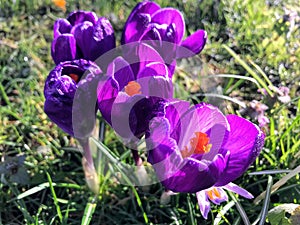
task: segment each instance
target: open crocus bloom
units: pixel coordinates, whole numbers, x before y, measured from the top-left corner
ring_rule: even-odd
[[[253,198],[253,195],[244,189],[232,183],[230,183],[226,185],[221,187],[216,187],[214,186],[208,189],[197,192],[196,194],[201,213],[204,218],[207,219],[208,214],[211,208],[210,205],[210,201],[218,205],[223,202],[228,200],[228,197],[224,189],[231,191],[249,199]]]
[[[93,62],[81,59],[82,60],[67,61],[59,64],[51,71],[46,80],[44,90],[45,99],[44,110],[48,117],[62,129],[67,133],[78,138],[85,138],[92,130],[94,126],[94,122],[96,111],[96,91],[97,85],[102,73],[98,66]]]
[[[149,126],[150,130],[147,136],[148,161],[152,164],[157,174],[158,178],[166,188],[174,192],[181,192],[194,193],[215,186],[217,187],[226,185],[244,173],[260,152],[264,143],[264,135],[258,127],[249,121],[238,116],[234,115],[225,116],[214,106],[204,103],[198,104],[189,109],[189,103],[180,100],[168,104],[165,109],[165,116],[153,118]]]
[[[99,84],[97,93],[98,97],[98,105],[103,117],[125,141],[131,142],[142,137],[148,128],[148,124],[151,118],[158,116],[163,112],[164,108],[163,102],[167,99],[172,97],[173,91],[170,72],[165,64],[158,62],[150,62],[145,64],[140,71],[136,74],[133,72],[129,63],[121,57],[117,57],[108,67],[107,71],[107,75]]]
[[[177,9],[171,8],[161,8],[157,3],[145,1],[137,4],[129,16],[125,25],[122,36],[121,43],[126,44],[132,42],[146,41],[148,43],[152,43],[152,45],[162,56],[162,57],[168,65],[174,64],[173,60],[177,58],[189,57],[197,54],[201,52],[206,42],[207,36],[206,32],[203,30],[198,30],[184,40],[182,40],[185,33],[185,24],[183,16]]]
[[[115,38],[113,29],[110,23],[106,18],[102,17],[98,18],[94,12],[80,11],[75,11],[70,14],[65,20],[61,18],[57,20],[54,25],[54,39],[51,46],[51,54],[54,61],[57,64],[64,61],[68,61],[82,58],[88,60],[94,61],[103,54],[111,49],[115,48]]]

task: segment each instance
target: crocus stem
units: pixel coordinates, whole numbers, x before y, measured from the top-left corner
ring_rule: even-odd
[[[134,149],[131,149],[131,152],[136,165],[137,166],[141,166],[142,164],[142,160],[140,156],[139,155],[138,151]]]
[[[102,120],[100,120],[99,129],[99,142],[103,142],[105,137],[105,133],[106,125],[104,121]],[[99,175],[101,170],[101,165],[102,151],[97,150],[96,163],[96,170]]]
[[[97,172],[96,172],[92,156],[91,150],[89,144],[89,140],[87,139],[83,139],[85,140],[79,140],[80,144],[82,145],[83,151],[82,164],[87,184],[91,191],[97,195],[99,192],[99,180]]]
[[[80,143],[83,149],[83,158],[84,156],[89,166],[92,168],[94,167],[94,164],[92,155],[89,143],[89,140],[87,139],[83,139],[85,140],[79,140]]]

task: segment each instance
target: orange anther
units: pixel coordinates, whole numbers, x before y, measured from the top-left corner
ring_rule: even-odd
[[[69,74],[70,77],[77,83],[79,79],[79,76],[76,74]]]
[[[127,85],[126,87],[125,85],[125,92],[130,96],[136,95],[137,94],[141,94],[141,88],[140,84],[135,81],[130,81]]]

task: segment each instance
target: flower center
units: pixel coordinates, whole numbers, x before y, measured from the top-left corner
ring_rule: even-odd
[[[137,94],[141,94],[141,88],[140,84],[135,81],[130,81],[125,87],[125,92],[130,96],[136,95]]]
[[[79,79],[79,76],[76,74],[71,73],[70,75],[69,73],[69,77],[70,77],[77,83]]]
[[[212,201],[221,197],[221,195],[219,191],[215,188],[211,188],[213,189],[206,191],[206,193],[210,200],[212,200]]]
[[[210,150],[212,146],[209,142],[210,140],[206,133],[199,132],[195,132],[195,137],[191,138],[190,141],[191,148],[189,150],[187,146],[184,147],[184,150],[181,151],[182,157],[185,158],[190,156],[193,154],[201,154],[208,153]]]

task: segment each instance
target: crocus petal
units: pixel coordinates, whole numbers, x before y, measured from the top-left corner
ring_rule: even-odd
[[[67,19],[73,27],[74,26],[78,24],[85,22],[83,21],[88,21],[95,25],[98,19],[95,13],[93,12],[88,11],[84,11],[78,10],[80,11],[75,11],[69,14],[69,17],[68,15]]]
[[[208,218],[208,214],[211,208],[210,205],[210,203],[206,194],[205,195],[205,191],[199,191],[201,192],[197,192],[196,195],[198,203],[200,210],[201,213],[204,218],[206,219]]]
[[[76,39],[77,45],[82,52],[84,58],[90,59],[91,55],[91,51],[90,45],[92,41],[92,38],[94,34],[94,27],[92,23],[86,21],[77,25],[72,28],[72,33]]]
[[[53,30],[54,38],[55,38],[60,35],[66,33],[70,33],[72,26],[69,22],[68,20],[60,18],[55,21]]]
[[[100,17],[102,18],[99,18],[95,26],[94,25],[94,30],[92,42],[90,44],[90,56],[91,60],[94,60],[110,50],[115,48],[116,46],[114,31],[112,26],[109,21],[109,20],[104,17]],[[112,58],[107,55],[106,56],[101,58],[101,61],[106,60],[106,63],[101,62],[100,66],[100,67],[104,67],[101,65],[102,64],[105,66],[110,62]]]
[[[83,78],[79,81],[77,89],[74,98],[73,103],[72,114],[73,112],[72,120],[74,135],[77,139],[85,139],[89,137],[95,125],[96,121],[96,113],[98,109],[97,104],[97,97],[96,93],[98,82],[100,78],[101,70],[94,66],[89,67],[90,72]]]
[[[100,81],[97,88],[98,102],[99,109],[104,119],[111,125],[111,116],[112,106],[119,92],[123,90],[126,85],[131,81],[134,80],[134,75],[129,64],[121,57],[118,57],[112,61],[108,66],[107,71],[107,76]]]
[[[139,41],[143,40],[147,40],[149,41],[153,40],[153,42],[150,42],[155,46],[160,46],[161,44],[162,38],[162,34],[164,34],[164,32],[160,32],[160,27],[162,27],[163,26],[154,23],[150,23],[147,28],[148,29],[145,29],[144,33],[140,35]]]
[[[209,197],[209,198],[213,203],[218,205],[223,202],[228,201],[228,197],[226,193],[222,188],[217,187],[213,187],[210,189],[215,189],[215,190],[218,194],[218,195],[217,197],[213,191],[212,194],[212,198]]]
[[[137,79],[140,79],[146,77],[153,76],[157,76],[169,78],[170,77],[170,73],[167,66],[163,63],[159,62],[152,62],[147,64],[146,65],[146,66],[142,68],[142,69],[137,76]]]
[[[174,28],[174,32],[176,33],[176,38],[174,41],[175,44],[179,44],[181,41],[185,32],[185,26],[184,19],[181,13],[177,10],[173,8],[165,8],[158,10],[152,15],[152,19],[151,22],[154,23],[161,24],[165,24],[169,25],[173,24]]]
[[[177,100],[173,99],[175,100],[170,101],[166,108],[166,112],[167,118],[169,122],[170,126],[170,137],[173,137],[171,138],[176,139],[176,136],[181,134],[176,134],[176,131],[181,131],[181,124],[180,120],[184,114],[190,106],[190,103],[187,101]]]
[[[192,158],[188,158],[184,159],[182,163],[178,165],[182,168],[177,170],[177,172],[172,174],[168,179],[162,180],[162,183],[166,188],[176,192],[194,193],[208,188],[214,185],[216,181],[220,175],[223,171],[226,165],[228,157],[224,158],[222,155],[217,155],[212,161],[209,165],[207,165],[201,161],[195,160]],[[157,170],[156,165],[154,167],[157,173],[161,173],[162,171]]]
[[[150,134],[147,140],[147,148],[149,149],[148,160],[154,168],[159,179],[166,188],[175,192],[186,192],[193,193],[210,187],[214,185],[218,178],[222,173],[227,164],[227,161],[230,155],[223,156],[218,153],[211,162],[207,164],[204,162],[190,158],[184,158],[183,160],[175,140],[169,137],[170,133],[170,127],[168,122],[165,118],[159,117],[161,118],[153,118],[150,123]]]
[[[118,95],[113,104],[111,112],[111,125],[120,137],[126,142],[133,142],[137,141],[142,137],[149,126],[149,121],[154,117],[159,115],[163,109],[164,100],[160,98],[154,97],[149,97],[141,95],[135,95],[131,97],[121,92]]]
[[[215,143],[220,143],[224,139],[226,135],[226,131],[230,130],[230,128],[226,118],[218,108],[211,105],[205,103],[201,103],[196,105],[187,112],[180,120],[181,124],[181,129],[176,132],[177,136],[175,138],[178,143],[179,148],[183,150],[186,146],[189,148],[190,139],[195,136],[195,132],[200,132],[205,133],[212,129],[215,131],[209,135],[212,136],[216,133],[218,133],[218,136],[215,136],[214,139]],[[215,146],[212,146],[214,154],[212,155],[216,155],[216,150]],[[217,131],[219,130],[223,131],[220,133]]]
[[[107,75],[113,77],[118,83],[119,88],[118,91],[120,91],[124,89],[124,88],[129,82],[134,80],[135,78],[131,68],[127,61],[125,60],[121,57],[118,57],[112,61],[109,65],[107,71]]]
[[[206,31],[203,30],[199,30],[189,36],[183,41],[182,40],[181,46],[177,49],[176,58],[185,58],[193,56],[200,53],[204,47],[207,39],[207,35]]]
[[[230,183],[224,186],[221,186],[226,189],[242,196],[249,199],[254,198],[254,196],[246,190],[233,183]]]
[[[155,96],[160,98],[169,99],[173,97],[173,85],[170,79],[167,78],[162,76],[149,76],[137,80],[137,81],[141,88],[140,90],[143,95],[148,96]]]
[[[147,27],[151,20],[151,15],[155,12],[160,9],[160,6],[154,2],[145,2],[147,1],[137,4],[136,6],[132,11],[128,18],[124,27],[121,40],[121,44],[125,44],[133,41],[137,41],[138,39]]]
[[[55,123],[63,130],[74,137],[73,122],[73,108],[74,98],[78,89],[78,86],[85,86],[82,90],[80,87],[80,91],[78,94],[84,90],[85,90],[84,96],[88,97],[83,99],[88,103],[92,102],[89,96],[93,96],[94,90],[90,88],[86,88],[87,85],[97,83],[97,77],[100,77],[101,71],[96,65],[89,61],[83,60],[75,60],[73,61],[68,61],[61,63],[54,68],[50,73],[46,80],[44,90],[45,100],[44,110],[50,119]],[[87,120],[85,115],[77,115],[76,118],[80,119],[79,123],[90,123]],[[89,69],[92,74],[87,76],[88,77],[83,77],[84,73]],[[79,132],[80,136],[90,133],[84,129],[82,130],[88,132],[84,134]],[[89,107],[95,114],[95,107]],[[77,76],[76,80],[71,76]],[[78,100],[82,100],[81,96]],[[80,101],[76,102],[80,105]],[[79,83],[76,83],[77,78]]]
[[[73,60],[76,58],[76,41],[72,34],[63,34],[61,35],[56,37],[53,41],[51,45],[51,54],[53,59],[56,64],[58,64],[61,62]]]
[[[118,95],[119,91],[118,92],[119,87],[118,83],[112,78],[108,78],[110,79],[101,79],[101,80],[98,85],[97,92],[97,96],[98,106],[103,118],[110,124],[111,124],[111,115],[112,107],[114,103],[115,99]]]
[[[90,60],[94,61],[103,54],[112,49],[115,48],[115,38],[113,30],[111,25],[106,18],[99,18],[95,26],[90,22],[86,21],[77,25],[73,27],[71,32],[73,33],[76,40],[77,45],[81,50],[84,58]],[[99,65],[104,68],[108,63],[99,62],[106,65]],[[103,56],[102,61],[104,60],[109,61]]]
[[[138,45],[138,49],[139,65],[140,70],[141,70],[146,67],[149,63],[154,62],[160,63],[164,64],[164,61],[160,54],[155,50],[152,46],[145,42],[142,42],[144,43]],[[141,73],[140,78],[142,75]]]
[[[228,137],[228,141],[222,146],[221,152],[230,151],[230,157],[228,165],[221,178],[218,182],[216,186],[221,186],[225,185],[234,180],[243,174],[259,154],[264,144],[264,135],[262,131],[255,125],[249,121],[238,116],[234,115],[228,115],[227,119],[230,125],[230,132]]]

